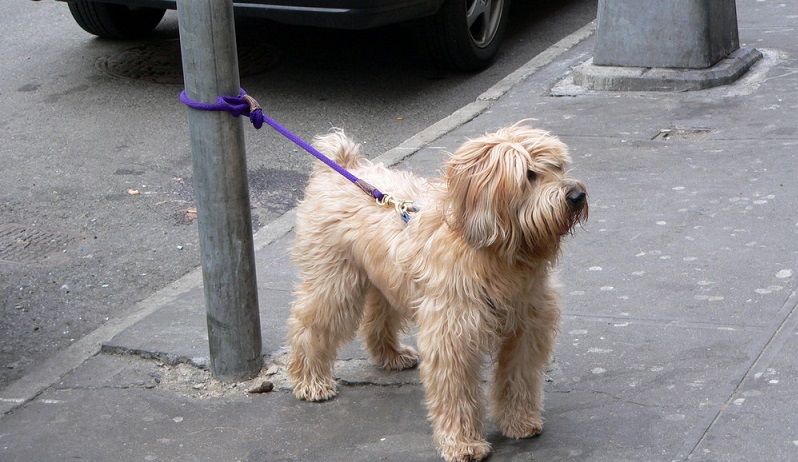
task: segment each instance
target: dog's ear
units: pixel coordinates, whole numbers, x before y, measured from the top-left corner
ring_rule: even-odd
[[[499,244],[512,246],[518,236],[514,236],[512,213],[512,202],[526,179],[526,173],[528,153],[520,146],[505,139],[498,139],[488,136],[467,141],[448,159],[444,176],[448,189],[446,209],[448,225],[460,234],[473,248],[484,248]]]

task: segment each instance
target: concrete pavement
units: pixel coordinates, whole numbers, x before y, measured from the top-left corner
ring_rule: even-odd
[[[546,389],[546,429],[540,437],[520,441],[504,439],[491,424],[487,426],[496,461],[555,460],[606,461],[675,460],[795,460],[798,456],[797,359],[790,353],[798,347],[798,245],[798,183],[798,43],[795,39],[798,4],[750,0],[737,2],[741,41],[765,55],[741,80],[729,86],[683,93],[619,93],[586,91],[572,84],[570,68],[590,59],[593,39],[590,25],[560,42],[468,106],[382,156],[382,160],[432,177],[444,156],[468,137],[528,118],[562,138],[571,147],[575,175],[587,184],[591,204],[590,221],[566,245],[560,266],[565,317]],[[137,306],[126,319],[113,321],[43,367],[0,392],[0,460],[316,461],[437,460],[416,371],[386,374],[371,367],[357,341],[342,350],[335,370],[342,387],[338,399],[315,405],[292,398],[282,368],[285,325],[295,274],[288,261],[294,216],[290,212],[256,234],[256,253],[266,368],[257,380],[232,386],[215,382],[202,368],[208,360],[201,278],[196,271]],[[275,382],[276,391],[259,395],[246,392],[264,380]]]

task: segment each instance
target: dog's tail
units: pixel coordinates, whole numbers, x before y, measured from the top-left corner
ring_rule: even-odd
[[[344,130],[335,128],[330,134],[316,136],[312,143],[315,148],[347,170],[358,166],[363,159],[361,154],[359,145],[345,135]],[[318,170],[322,168],[330,169],[321,162],[317,162],[314,166],[314,169]]]

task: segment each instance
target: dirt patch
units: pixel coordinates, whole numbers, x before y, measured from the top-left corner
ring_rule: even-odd
[[[264,366],[261,372],[253,379],[244,381],[228,383],[215,379],[208,370],[201,369],[187,364],[169,365],[159,362],[160,379],[156,387],[174,392],[184,396],[199,399],[214,398],[232,396],[241,396],[279,391],[290,391],[291,383],[287,377],[282,357],[272,360]]]

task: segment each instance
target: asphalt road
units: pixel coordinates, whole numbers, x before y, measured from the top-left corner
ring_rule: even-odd
[[[185,109],[177,100],[180,84],[176,14],[170,12],[152,37],[134,43],[96,39],[77,27],[63,2],[1,2],[0,7],[0,160],[0,389],[58,350],[62,349],[111,318],[123,315],[141,300],[199,265],[191,174],[192,168]],[[237,25],[243,87],[260,101],[266,113],[305,139],[339,126],[363,144],[364,151],[373,158],[462,107],[544,49],[595,18],[596,0],[518,1],[513,5],[512,22],[502,53],[494,66],[476,75],[442,71],[418,55],[408,27],[394,27],[361,33],[282,27],[261,21],[241,20]],[[292,208],[301,192],[312,158],[272,132],[247,129],[248,166],[255,227],[261,226]]]

